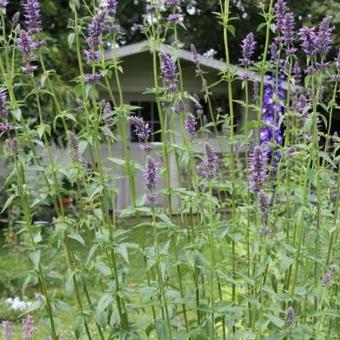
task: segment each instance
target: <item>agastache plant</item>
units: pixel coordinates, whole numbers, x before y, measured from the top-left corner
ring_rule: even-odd
[[[138,100],[123,87],[129,74],[125,68],[144,60],[138,53],[127,60],[119,53],[121,38],[118,22],[124,18],[126,7],[113,0],[91,1],[71,0],[69,4],[73,15],[69,22],[68,46],[79,63],[72,79],[46,66],[54,63],[57,38],[47,40],[48,48],[41,50],[42,25],[46,20],[41,16],[39,2],[24,0],[22,26],[17,15],[12,21],[5,17],[9,1],[0,0],[2,38],[0,52],[0,136],[4,147],[0,159],[8,167],[1,194],[1,221],[6,225],[6,233],[15,235],[17,242],[5,248],[7,258],[24,249],[32,268],[27,273],[25,296],[40,294],[20,327],[2,321],[1,334],[5,339],[46,337],[55,340],[66,338],[106,339],[149,338],[171,339],[302,338],[333,339],[338,335],[336,309],[338,229],[340,208],[340,161],[337,153],[340,143],[333,120],[338,104],[340,64],[340,53],[335,57],[335,22],[328,16],[313,28],[295,22],[295,15],[284,0],[261,2],[264,23],[257,37],[253,32],[237,39],[241,42],[237,65],[233,65],[230,34],[234,32],[231,1],[220,1],[219,12],[215,12],[223,34],[219,60],[206,60],[192,44],[190,57],[181,38],[185,10],[192,2],[177,0],[147,0],[140,31],[149,39],[150,51],[139,50],[150,57],[151,69],[140,70],[152,76],[151,86],[138,90]],[[22,291],[14,279],[8,291]],[[196,0],[197,16],[202,7]],[[140,106],[144,106],[138,115],[133,112]],[[206,65],[218,65],[219,71]]]

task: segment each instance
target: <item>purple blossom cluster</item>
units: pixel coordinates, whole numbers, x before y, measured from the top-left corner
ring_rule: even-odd
[[[6,8],[8,4],[8,0],[0,0],[0,9],[5,9]]]
[[[137,137],[138,137],[139,141],[147,142],[150,137],[151,131],[150,125],[149,123],[144,121],[142,117],[135,116],[131,116],[130,118],[129,116],[129,120],[134,127],[134,132]]]
[[[99,72],[97,72],[93,74],[86,74],[84,75],[84,79],[85,83],[89,84],[93,84],[97,82],[102,78],[102,74]]]
[[[281,43],[287,46],[294,42],[295,32],[294,34],[295,21],[294,16],[288,9],[286,2],[282,0],[278,0],[275,5],[276,21],[276,30],[279,35],[275,38],[275,42],[279,44]]]
[[[336,272],[336,268],[334,265],[330,270],[325,273],[321,280],[321,282],[323,286],[327,286],[330,285],[334,275]]]
[[[218,168],[219,168],[219,158],[218,156],[213,149],[211,145],[207,142],[206,141],[204,146],[205,150],[205,156],[201,163],[197,166],[197,168],[199,175],[205,178],[211,178],[216,177]]]
[[[38,67],[36,65],[32,65],[32,62],[36,60],[35,56],[33,54],[37,47],[36,43],[33,39],[33,37],[29,32],[25,30],[21,30],[19,34],[18,41],[19,50],[20,50],[24,64],[25,64],[21,69],[23,73],[32,73],[37,70]]]
[[[184,123],[185,125],[185,129],[189,135],[193,138],[197,136],[197,125],[198,123],[195,117],[191,114],[189,114],[186,118]]]
[[[157,182],[159,177],[159,168],[157,163],[152,157],[148,156],[146,160],[144,171],[144,181],[145,187],[148,191],[146,195],[147,201],[150,203],[154,203],[156,199],[156,195],[154,191],[155,191]]]
[[[33,35],[42,31],[41,22],[40,9],[40,5],[38,0],[26,0],[24,3],[24,13],[26,28],[29,33]]]
[[[184,18],[184,16],[182,14],[178,13],[172,13],[168,15],[167,20],[168,22],[175,23],[179,23],[183,22]]]
[[[23,326],[23,330],[22,339],[25,340],[32,340],[33,338],[34,327],[33,323],[34,321],[33,316],[29,315],[25,318],[24,318],[22,322]]]
[[[299,32],[299,36],[301,43],[302,48],[306,55],[310,57],[314,56],[318,54],[325,54],[329,52],[331,48],[332,42],[332,33],[333,29],[332,22],[332,17],[325,17],[322,21],[317,29],[314,27],[309,27],[305,26],[301,28]]]
[[[167,53],[163,53],[161,57],[162,62],[161,63],[161,73],[167,88],[170,92],[176,92],[178,89],[178,77],[176,64],[175,60],[171,57],[171,55]]]
[[[250,160],[249,169],[249,174],[250,190],[254,192],[259,193],[263,190],[263,184],[267,177],[267,172],[266,168],[268,161],[267,151],[265,150],[263,146],[255,146],[250,155],[249,162]]]
[[[295,321],[295,312],[293,308],[292,307],[288,307],[286,311],[286,320],[288,325],[291,326]]]
[[[89,48],[84,50],[84,56],[87,61],[91,63],[96,62],[100,59],[101,53],[99,47],[103,44],[102,35],[107,31],[112,32],[116,32],[117,28],[116,25],[111,25],[111,27],[108,27],[108,22],[110,18],[114,18],[116,14],[117,10],[117,0],[102,0],[97,12],[93,17],[87,29],[87,34],[86,41],[89,47]]]
[[[13,325],[11,321],[2,321],[1,323],[1,327],[3,331],[2,334],[3,336],[3,340],[12,340],[13,338]]]
[[[26,29],[20,29],[18,40],[17,40],[20,52],[21,52],[24,65],[21,69],[23,73],[32,73],[37,70],[38,66],[32,64],[36,59],[33,53],[42,46],[43,42],[36,39],[36,34],[42,31],[40,11],[40,4],[38,0],[26,0],[24,3],[24,13]]]
[[[184,0],[165,0],[165,2],[164,3],[167,8],[175,7],[180,5],[183,1]]]
[[[246,67],[250,66],[252,61],[252,57],[255,51],[256,45],[257,44],[253,33],[249,33],[242,41],[241,47],[242,51],[242,57],[240,60],[241,65],[245,66]]]
[[[284,108],[280,102],[275,102],[275,93],[274,88],[273,81],[272,77],[268,77],[266,81],[263,101],[262,112],[262,121],[264,125],[261,130],[260,139],[260,145],[266,145],[269,143],[274,142],[282,146],[283,141],[281,129],[279,125],[280,120],[284,112]],[[284,90],[282,86],[282,80],[280,79],[277,87],[278,91],[277,96],[278,100],[284,100],[285,96]]]
[[[0,90],[0,133],[4,133],[2,132],[8,133],[13,129],[13,125],[8,121],[8,112],[9,114],[7,99],[7,95],[5,91]]]
[[[8,108],[7,97],[7,93],[4,91],[0,90],[0,119],[6,119],[8,115]]]

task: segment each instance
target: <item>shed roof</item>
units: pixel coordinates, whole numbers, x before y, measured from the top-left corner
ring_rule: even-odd
[[[249,79],[255,81],[260,81],[260,75],[254,72],[247,72],[242,68],[234,65],[228,64],[222,61],[217,59],[204,56],[199,54],[198,56],[198,60],[201,66],[216,70],[221,72],[230,71],[241,77],[247,74]],[[149,41],[140,42],[124,46],[117,48],[112,48],[106,52],[105,57],[108,60],[116,58],[121,58],[147,52],[152,50]],[[190,62],[194,62],[191,52],[183,49],[179,49],[175,50],[174,48],[170,46],[165,44],[161,44],[159,50],[161,52],[173,54],[177,53],[176,54],[180,59],[185,60]]]

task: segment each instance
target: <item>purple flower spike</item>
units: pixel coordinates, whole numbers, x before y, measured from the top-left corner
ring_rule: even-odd
[[[290,326],[294,323],[295,319],[295,313],[293,308],[292,307],[288,307],[286,311],[286,319],[289,326]]]
[[[42,31],[41,23],[40,10],[40,5],[38,0],[25,0],[24,5],[24,13],[25,21],[27,28],[28,31],[32,34],[38,33]]]
[[[250,190],[259,193],[263,188],[264,181],[267,177],[267,171],[265,168],[267,164],[268,160],[267,153],[263,148],[264,147],[256,146],[251,153],[250,158],[250,167],[249,171],[250,175],[249,177],[250,185]]]
[[[0,89],[0,119],[4,119],[7,118],[8,114],[7,94],[5,91],[1,91]]]
[[[282,30],[283,40],[286,45],[292,44],[294,41],[295,36],[294,32],[295,22],[294,16],[293,14],[289,12],[284,17],[282,25]]]
[[[117,0],[103,0],[102,6],[104,7],[107,12],[108,15],[112,17],[115,17],[117,11],[117,7],[118,3]]]
[[[85,82],[85,83],[90,84],[92,84],[100,80],[102,77],[101,73],[97,73],[93,74],[85,74],[84,78]]]
[[[196,134],[197,126],[197,122],[195,118],[191,113],[185,120],[185,128],[188,133],[192,138],[196,137],[197,133]]]
[[[24,73],[30,73],[34,72],[37,68],[37,66],[30,65],[32,64],[30,63],[36,59],[33,54],[34,50],[35,50],[39,47],[39,43],[33,41],[32,35],[29,31],[21,30],[19,34],[19,38],[17,40],[20,52],[21,52],[23,61],[24,61],[25,65],[25,66],[21,68]]]
[[[100,51],[90,50],[84,50],[84,54],[85,58],[88,62],[97,62],[100,58],[101,54]]]
[[[250,66],[251,62],[251,59],[254,53],[256,45],[256,42],[253,33],[249,33],[246,37],[242,42],[241,46],[242,50],[242,59],[240,59],[241,65],[246,66]]]
[[[107,11],[103,9],[100,9],[97,14],[93,17],[91,22],[88,27],[87,32],[88,33],[87,42],[88,44],[92,49],[102,44],[102,41],[101,36],[104,32],[107,15]]]
[[[178,88],[178,78],[176,64],[175,62],[170,55],[171,54],[164,53],[161,58],[162,60],[161,66],[161,70],[162,76],[165,82],[167,87],[170,92],[176,92]]]
[[[13,338],[13,325],[11,321],[2,321],[1,324],[1,326],[3,330],[3,340],[12,340]]]
[[[324,54],[328,53],[331,48],[332,42],[332,32],[334,28],[331,24],[332,24],[332,17],[329,16],[324,18],[320,24],[318,31],[317,43],[318,49],[318,53],[323,54]]]
[[[167,21],[170,22],[175,23],[179,23],[183,22],[184,18],[184,16],[183,15],[178,13],[173,13],[175,14],[169,14],[167,18]]]
[[[144,179],[145,187],[150,190],[154,190],[158,180],[158,174],[159,168],[158,170],[158,165],[154,159],[152,157],[148,156],[145,164]]]
[[[169,8],[174,7],[175,7],[181,4],[183,0],[165,0],[165,6]]]
[[[32,338],[34,330],[33,321],[34,321],[33,316],[29,315],[24,319],[23,320],[23,332],[22,336],[23,340],[32,340],[33,338],[33,336]]]
[[[8,4],[8,0],[0,0],[0,9],[5,9]]]
[[[316,55],[319,49],[318,46],[318,38],[314,28],[310,28],[305,26],[300,29],[299,34],[300,39],[302,48],[306,55],[310,57]]]
[[[154,203],[156,199],[156,196],[154,192],[159,176],[159,169],[158,165],[154,159],[152,157],[148,156],[145,164],[144,173],[144,180],[145,188],[149,191],[146,196],[147,200],[151,203]]]
[[[279,124],[280,118],[283,114],[283,106],[279,103],[275,103],[274,98],[274,89],[271,81],[273,79],[269,78],[265,86],[264,96],[262,110],[263,115],[262,119],[264,126],[261,130],[260,140],[261,140],[260,144],[265,145],[271,142],[275,142],[280,145],[282,145],[282,135],[281,130]],[[282,87],[282,82],[283,81],[279,80],[278,87],[278,93],[277,95],[279,100],[283,100],[285,97],[285,93]]]
[[[209,178],[216,177],[218,168],[219,166],[219,160],[218,156],[214,151],[211,145],[207,142],[205,142],[205,157],[201,163],[197,167],[199,175],[205,178]]]
[[[135,116],[131,116],[130,118],[129,116],[129,120],[134,127],[134,132],[140,141],[144,141],[145,142],[149,139],[151,132],[150,124],[149,123],[144,121],[142,117]]]
[[[282,28],[286,12],[287,12],[287,6],[285,1],[283,0],[278,0],[275,5],[276,21],[276,26],[277,26],[276,30],[280,32],[282,31]]]

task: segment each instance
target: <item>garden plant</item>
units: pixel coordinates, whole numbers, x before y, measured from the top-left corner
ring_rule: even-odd
[[[25,267],[23,288],[18,287],[22,299],[35,299],[29,304],[12,299],[10,303],[28,307],[17,313],[3,312],[6,307],[0,303],[1,330],[3,339],[303,339],[336,339],[339,335],[339,275],[337,243],[340,224],[340,139],[330,124],[339,107],[340,55],[332,42],[333,26],[331,17],[325,17],[315,28],[298,24],[285,1],[259,1],[259,10],[264,22],[255,31],[240,39],[239,67],[231,67],[228,39],[237,32],[229,0],[220,0],[220,12],[212,14],[223,28],[226,67],[217,83],[209,84],[194,43],[190,49],[208,112],[204,111],[195,94],[187,92],[178,51],[182,46],[177,33],[185,28],[180,7],[182,0],[150,0],[145,2],[146,13],[141,30],[149,41],[153,64],[153,87],[144,91],[154,97],[161,123],[161,131],[151,132],[150,123],[134,113],[138,108],[126,101],[121,80],[124,73],[124,62],[117,58],[107,60],[104,52],[116,46],[120,32],[116,0],[69,0],[73,16],[69,21],[68,45],[78,60],[78,76],[61,88],[58,70],[48,69],[49,60],[53,59],[53,49],[42,29],[44,18],[38,0],[24,0],[19,12],[10,18],[5,11],[9,1],[0,0],[1,31],[0,54],[0,132],[3,154],[11,171],[3,183],[7,198],[0,210],[12,217],[7,233],[15,238],[22,257],[30,260],[30,269]],[[122,168],[131,193],[131,206],[118,212],[115,199],[122,194],[117,188],[120,178],[113,169]],[[127,142],[128,124],[132,124],[145,160],[141,165],[132,159]],[[228,106],[215,114],[212,102],[212,88],[223,83]],[[57,138],[73,161],[65,165],[53,152]],[[101,145],[106,143],[109,149],[116,143],[122,146],[123,156],[112,153],[107,160],[102,158]],[[136,192],[136,175],[143,171],[145,191],[141,198]],[[244,111],[244,122],[236,134],[236,106]],[[46,209],[51,209],[53,217],[48,225],[37,218]],[[242,82],[243,98],[235,98],[233,88],[237,82]],[[258,31],[265,31],[265,43],[261,52],[256,37]],[[149,143],[151,133],[161,134],[161,142]],[[187,110],[187,101],[194,103],[195,113]],[[165,53],[161,46],[166,43],[171,45],[171,51]],[[175,170],[179,187],[171,185]],[[218,150],[210,141],[213,135],[218,141]],[[9,294],[14,290],[7,284],[5,291]],[[71,184],[66,191],[64,181]]]

